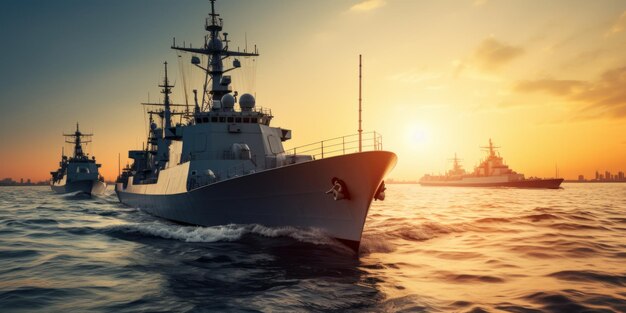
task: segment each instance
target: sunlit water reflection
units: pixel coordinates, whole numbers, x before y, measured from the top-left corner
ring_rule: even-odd
[[[2,312],[12,311],[191,312],[218,311],[320,311],[533,312],[538,311],[571,312],[594,311],[626,313],[626,184],[565,184],[563,190],[441,188],[412,185],[389,185],[386,202],[375,202],[370,211],[359,257],[317,230],[285,228],[268,228],[256,225],[233,225],[217,227],[195,227],[176,225],[120,205],[111,190],[105,197],[57,196],[44,187],[6,187],[0,189],[0,306]]]

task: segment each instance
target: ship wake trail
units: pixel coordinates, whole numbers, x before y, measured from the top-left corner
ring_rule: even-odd
[[[234,224],[207,227],[195,226],[184,226],[172,224],[169,225],[157,222],[152,223],[138,223],[117,225],[106,227],[104,232],[116,234],[132,234],[177,240],[186,242],[199,243],[224,242],[238,241],[247,235],[254,235],[272,238],[279,237],[289,237],[298,241],[318,245],[335,245],[339,242],[328,236],[321,230],[313,228],[277,227],[266,227],[261,225],[253,224],[244,225]]]

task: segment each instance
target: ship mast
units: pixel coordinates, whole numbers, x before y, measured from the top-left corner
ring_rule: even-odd
[[[210,0],[211,4],[211,12],[205,22],[205,30],[209,32],[208,36],[205,35],[204,46],[201,48],[195,48],[182,46],[176,46],[175,39],[171,48],[176,50],[200,54],[208,56],[209,65],[203,68],[200,64],[200,60],[197,56],[192,56],[191,63],[202,69],[205,73],[205,77],[203,87],[202,100],[198,114],[206,108],[212,107],[213,109],[222,108],[221,105],[213,107],[216,104],[220,104],[221,97],[233,91],[230,89],[231,77],[223,74],[241,66],[237,58],[233,62],[233,67],[229,69],[224,70],[223,60],[229,57],[244,56],[259,56],[256,46],[253,52],[242,51],[244,52],[228,50],[228,33],[224,33],[220,36],[223,26],[223,21],[215,11],[215,0]],[[208,84],[211,83],[210,89]]]
[[[454,158],[450,159],[449,160],[453,161],[453,165],[452,169],[449,173],[453,174],[454,175],[462,174],[464,171],[461,166],[459,162],[460,161],[462,160],[457,157],[457,153],[455,153],[454,156]]]
[[[359,143],[359,152],[362,152],[362,100],[361,96],[362,88],[362,59],[360,54],[359,56],[359,97],[358,101],[359,106],[358,109],[359,116],[358,117],[358,123],[359,129],[358,127]]]
[[[93,134],[84,134],[80,132],[79,128],[79,124],[77,122],[76,126],[76,130],[74,133],[70,134],[64,134],[62,135],[69,138],[66,138],[65,142],[68,143],[74,144],[74,153],[73,157],[76,158],[81,158],[85,157],[85,156],[82,149],[82,143],[87,143],[91,142],[90,138],[88,138],[85,140],[81,139],[84,137],[89,137],[93,136]]]
[[[162,119],[163,125],[162,125],[165,130],[165,137],[172,136],[171,132],[172,122],[172,115],[179,115],[184,116],[188,115],[187,110],[184,112],[180,112],[172,111],[172,106],[181,107],[187,107],[187,104],[176,104],[172,103],[169,96],[172,92],[172,88],[176,86],[169,84],[167,62],[164,62],[164,66],[165,74],[162,84],[158,85],[158,87],[161,87],[161,93],[164,94],[164,99],[163,103],[142,103],[142,105],[151,106],[163,106],[163,111],[156,111],[150,110],[146,113],[150,113],[150,125],[152,122],[152,114],[156,114]]]
[[[460,168],[459,160],[457,156],[457,153],[454,154],[453,163],[453,167],[454,171],[458,171]]]
[[[493,145],[491,138],[489,140],[489,146],[484,146],[480,148],[488,150],[489,154],[489,158],[495,158],[496,156],[495,150],[499,148],[501,148]]]
[[[164,94],[164,104],[163,102],[164,109],[162,118],[164,119],[165,129],[167,132],[171,127],[171,114],[169,94],[171,93],[171,88],[175,86],[169,84],[167,70],[167,62],[164,62],[165,70],[164,84],[158,86],[163,88],[161,92]]]

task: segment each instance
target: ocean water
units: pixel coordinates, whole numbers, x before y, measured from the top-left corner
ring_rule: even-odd
[[[254,312],[310,311],[315,312],[626,312],[626,184],[564,184],[564,189],[553,190],[423,187],[416,185],[388,185],[386,201],[373,203],[366,225],[359,257],[316,229],[268,228],[256,225],[229,225],[217,227],[196,227],[173,224],[119,204],[112,190],[102,197],[52,194],[48,187],[0,187],[0,312]]]

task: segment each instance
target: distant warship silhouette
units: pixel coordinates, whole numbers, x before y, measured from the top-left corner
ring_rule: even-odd
[[[77,123],[75,132],[70,134],[64,134],[63,136],[67,137],[66,142],[74,144],[74,149],[73,156],[69,157],[62,154],[58,169],[49,173],[52,175],[50,182],[51,189],[55,192],[61,194],[66,193],[81,192],[89,194],[102,194],[107,187],[99,173],[98,169],[101,165],[96,163],[95,156],[90,159],[88,156],[83,153],[82,144],[92,142],[88,139],[83,141],[83,138],[89,138],[93,134],[83,134],[79,129],[79,124]]]
[[[473,173],[466,173],[460,165],[456,153],[453,162],[453,168],[444,175],[426,175],[420,179],[419,183],[424,186],[445,186],[468,187],[508,187],[531,188],[539,188],[558,189],[563,181],[563,178],[550,178],[546,179],[536,178],[526,179],[523,174],[512,171],[504,162],[497,152],[490,138],[488,146],[482,148],[487,150],[488,156],[475,168]]]

